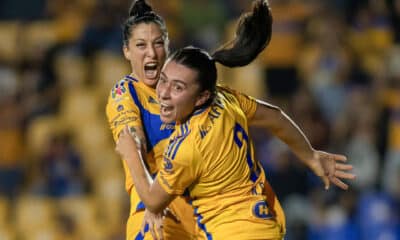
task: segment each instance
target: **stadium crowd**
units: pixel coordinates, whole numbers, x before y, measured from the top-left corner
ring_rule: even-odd
[[[400,0],[328,0],[269,0],[274,20],[271,43],[257,60],[249,66],[234,70],[219,67],[220,79],[230,87],[280,106],[298,123],[315,147],[347,155],[357,177],[347,192],[333,188],[325,192],[320,181],[296,161],[285,145],[255,128],[251,131],[256,146],[258,159],[262,162],[267,176],[283,205],[288,222],[287,239],[389,239],[400,239]],[[1,0],[0,8],[0,239],[124,239],[129,200],[123,186],[124,182],[122,164],[114,150],[114,144],[104,115],[106,101],[110,90],[119,77],[129,73],[129,64],[123,59],[121,26],[131,1],[125,0]],[[211,50],[232,36],[233,22],[244,11],[250,7],[249,1],[237,0],[148,0],[166,21],[169,30],[172,50],[190,44]]]

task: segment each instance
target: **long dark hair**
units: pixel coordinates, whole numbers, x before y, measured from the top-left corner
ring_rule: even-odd
[[[254,60],[258,55],[268,44],[271,38],[272,22],[272,18],[269,6],[266,0],[256,0],[253,4],[253,8],[251,12],[242,15],[237,26],[235,39],[229,42],[218,49],[211,55],[202,49],[190,46],[178,50],[169,57],[169,61],[174,61],[187,67],[196,70],[198,74],[197,78],[200,85],[200,91],[208,90],[214,93],[216,88],[217,72],[215,61],[227,67],[234,67],[245,66]]]
[[[145,0],[135,0],[132,4],[129,10],[129,16],[123,25],[123,44],[128,47],[129,40],[131,36],[131,32],[133,27],[142,22],[147,23],[151,23],[151,22],[155,23],[159,25],[162,32],[166,41],[168,41],[168,32],[166,27],[165,22],[162,17],[157,14],[152,10],[151,6],[146,3]]]

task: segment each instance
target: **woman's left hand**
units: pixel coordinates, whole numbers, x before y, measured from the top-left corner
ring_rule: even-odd
[[[326,191],[330,186],[330,182],[342,189],[347,190],[349,186],[341,180],[346,179],[355,179],[356,175],[350,172],[353,168],[353,166],[345,163],[347,160],[346,156],[337,154],[333,154],[321,151],[314,150],[313,157],[309,164],[309,166],[314,173],[321,178],[324,183]]]

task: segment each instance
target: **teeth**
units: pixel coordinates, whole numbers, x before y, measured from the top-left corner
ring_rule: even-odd
[[[148,63],[144,65],[147,67],[156,67],[157,65],[157,63]]]
[[[160,105],[163,107],[167,107],[165,108],[170,107],[168,105],[164,103],[160,103]]]

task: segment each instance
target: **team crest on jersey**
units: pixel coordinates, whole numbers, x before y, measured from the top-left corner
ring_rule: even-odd
[[[120,96],[126,92],[126,88],[122,85],[117,85],[112,91],[112,98],[117,98],[115,97]]]
[[[120,105],[117,106],[117,111],[120,112],[124,110],[124,106],[120,104]]]
[[[148,98],[148,102],[151,103],[157,104],[158,103],[156,99],[155,99],[151,96]]]
[[[253,214],[256,218],[267,219],[271,218],[273,217],[269,210],[267,203],[264,201],[259,201],[255,203],[253,207]]]
[[[168,158],[164,157],[163,160],[164,164],[163,162],[164,166],[162,167],[164,167],[164,171],[168,173],[172,173],[173,171],[173,167],[172,163]]]

